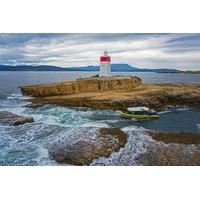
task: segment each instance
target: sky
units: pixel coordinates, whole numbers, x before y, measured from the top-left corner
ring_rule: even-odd
[[[14,65],[19,65],[23,64],[28,65],[53,65],[63,67],[71,67],[93,65],[99,65],[99,56],[106,50],[110,55],[113,63],[125,63],[135,67],[144,68],[165,68],[185,70],[200,70],[200,34],[160,34],[108,33],[101,34],[95,33],[91,34],[87,33],[67,33],[65,34],[55,33],[24,34],[21,33],[17,34],[0,34],[0,64]]]

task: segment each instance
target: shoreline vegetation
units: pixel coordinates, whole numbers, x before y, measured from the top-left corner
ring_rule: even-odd
[[[47,104],[52,104],[64,106],[83,107],[90,107],[96,109],[107,109],[120,110],[132,106],[146,106],[158,110],[163,110],[167,106],[175,106],[179,105],[200,108],[200,84],[143,84],[141,79],[134,77],[122,77],[102,78],[94,77],[92,78],[51,84],[21,87],[22,95],[35,96],[35,98],[28,100],[29,104],[26,105],[33,108]],[[200,165],[200,133],[186,133],[182,132],[178,133],[169,133],[159,132],[152,130],[147,130],[146,134],[153,138],[149,142],[146,152],[139,155],[138,159],[139,165]],[[126,145],[128,139],[126,133],[116,128],[109,128],[105,129],[100,129],[97,140],[101,146],[97,146],[89,142],[85,141],[69,146],[59,147],[59,145],[53,148],[50,152],[50,157],[60,163],[68,163],[76,165],[90,165],[92,160],[102,156],[109,157],[112,152],[118,151]]]

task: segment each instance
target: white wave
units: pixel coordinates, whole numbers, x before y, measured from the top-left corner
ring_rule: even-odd
[[[102,126],[102,128],[106,127],[104,128],[110,127],[108,124],[99,122],[87,122],[89,123],[85,123],[79,126],[82,127],[97,127],[101,128]]]
[[[41,114],[30,114],[30,116],[31,116],[36,120],[34,121],[45,123],[43,124],[47,124],[52,125],[57,124],[57,119],[59,119],[55,116],[49,115],[49,116]]]
[[[63,113],[59,115],[58,114],[54,115],[56,113],[52,112],[50,113],[52,114],[43,114],[39,112],[40,113],[33,114],[29,114],[29,116],[31,116],[36,120],[34,121],[39,122],[48,125],[54,125],[66,127],[104,127],[109,127],[109,125],[105,122],[107,121],[93,121],[89,120],[83,116],[79,115],[76,113],[68,113],[70,114],[66,116],[66,113]]]
[[[171,110],[166,110],[158,112],[158,114],[164,114],[172,112]]]
[[[15,99],[20,100],[26,100],[33,99],[33,97],[28,96],[24,96],[21,94],[12,94],[6,98],[9,100]]]
[[[12,108],[1,108],[0,111],[5,111],[13,113],[19,115],[23,114],[25,112],[26,108],[22,107],[16,107]]]
[[[114,120],[110,119],[105,119],[101,120],[97,120],[97,122],[102,123],[116,123],[120,121],[116,119],[117,120],[113,119]]]
[[[50,159],[49,160],[49,156],[48,149],[45,148],[41,146],[38,146],[37,150],[38,154],[39,155],[35,158],[31,160],[35,161],[37,164],[38,165],[58,165],[56,162]]]
[[[177,106],[176,111],[187,111],[191,109],[188,107],[178,107]]]
[[[139,163],[137,159],[140,154],[145,152],[147,148],[149,142],[153,140],[152,139],[148,134],[147,136],[146,131],[144,128],[135,126],[130,126],[132,127],[126,127],[121,130],[125,132],[128,134],[128,141],[125,146],[126,147],[122,148],[117,152],[112,153],[110,157],[108,158],[103,157],[93,160],[92,164],[90,165],[109,165],[114,166],[121,165],[119,166],[135,165],[139,165]]]
[[[134,126],[129,126],[127,127],[122,128],[122,131],[130,133],[131,132],[139,131],[145,133],[146,130],[148,130],[142,127]]]
[[[95,127],[93,126],[100,127],[111,127],[107,124],[110,123],[116,123],[119,121],[115,119],[110,119],[110,114],[105,111],[102,112],[105,114],[105,119],[100,120],[96,120],[92,118],[93,114],[97,115],[101,115],[102,113],[98,113],[99,112],[95,110],[83,111],[79,111],[72,109],[64,107],[53,106],[51,105],[47,105],[36,109],[27,109],[24,114],[27,114],[33,117],[37,122],[41,122],[45,124],[54,125],[65,126],[75,127],[73,126],[86,127]],[[109,119],[106,119],[107,113],[109,117]]]
[[[158,114],[164,114],[172,112],[181,111],[186,111],[191,110],[191,108],[186,106],[169,106],[163,111],[158,112]]]

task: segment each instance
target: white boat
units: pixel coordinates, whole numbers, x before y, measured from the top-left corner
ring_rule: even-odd
[[[159,118],[159,116],[156,111],[152,110],[147,107],[143,107],[145,106],[141,107],[130,107],[120,113],[122,117],[130,118],[143,119],[154,119]]]

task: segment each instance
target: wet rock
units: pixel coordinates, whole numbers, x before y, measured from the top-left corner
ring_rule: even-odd
[[[76,165],[89,165],[92,161],[92,160],[97,158],[100,157],[109,157],[113,151],[114,152],[119,151],[120,148],[125,146],[125,145],[127,141],[127,134],[117,128],[101,128],[95,138],[82,139],[73,143],[69,144],[69,143],[63,145],[59,144],[54,145],[49,151],[50,157],[60,163],[66,163]]]
[[[20,116],[12,113],[10,112],[4,111],[0,111],[0,123],[3,124],[13,125],[15,126],[22,125],[26,123],[30,123],[34,122],[34,119],[31,117]]]
[[[89,110],[89,108],[87,107],[69,107],[72,109],[78,111],[83,111],[84,112]]]
[[[28,103],[24,106],[30,108],[35,108],[42,107],[44,105],[41,103]]]
[[[185,166],[185,165],[189,166],[200,165],[200,134],[196,133],[186,133],[182,132],[178,133],[170,133],[151,131],[146,132],[156,141],[150,143],[147,148],[147,151],[139,156],[139,160],[142,165],[161,166]]]
[[[188,133],[184,132],[174,133],[158,132],[154,131],[148,131],[148,133],[153,139],[158,141],[162,141],[166,143],[172,143],[189,144],[200,144],[200,134],[198,133]]]
[[[200,145],[188,145],[174,144],[170,144],[166,145],[156,143],[158,144],[150,145],[148,148],[147,152],[142,154],[139,156],[139,160],[142,165],[151,166],[200,166]]]

